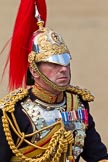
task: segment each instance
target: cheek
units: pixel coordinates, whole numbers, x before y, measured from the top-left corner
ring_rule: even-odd
[[[71,77],[71,70],[69,68],[69,74]]]
[[[57,71],[53,70],[55,71],[51,70],[48,70],[45,74],[46,77],[50,80],[54,82],[55,80],[56,82],[57,75]]]
[[[51,70],[47,73],[47,77],[51,79],[52,78],[56,78],[57,72],[52,70]]]

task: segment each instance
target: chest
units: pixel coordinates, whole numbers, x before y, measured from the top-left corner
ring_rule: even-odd
[[[34,102],[30,101],[32,100],[27,100],[26,102],[22,104],[23,107],[30,119],[33,126],[34,131],[37,130],[39,130],[45,127],[55,123],[56,121],[60,119],[63,121],[64,127],[67,131],[71,131],[71,132],[74,137],[73,153],[75,158],[77,158],[79,154],[83,151],[84,141],[86,134],[87,133],[85,133],[88,122],[88,113],[86,109],[82,103],[81,104],[77,96],[72,97],[74,98],[65,98],[63,102],[59,104],[47,104],[41,101],[37,100]],[[32,140],[37,140],[41,139],[47,135],[50,131],[50,129],[48,129],[41,132],[41,133],[34,137],[33,138]]]

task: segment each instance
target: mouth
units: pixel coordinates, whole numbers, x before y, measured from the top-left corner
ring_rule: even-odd
[[[60,77],[57,79],[62,81],[63,79],[63,81],[68,79],[68,77]]]

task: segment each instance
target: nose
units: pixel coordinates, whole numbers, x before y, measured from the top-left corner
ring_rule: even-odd
[[[70,66],[68,65],[66,66],[61,66],[61,71],[67,71],[68,70]]]

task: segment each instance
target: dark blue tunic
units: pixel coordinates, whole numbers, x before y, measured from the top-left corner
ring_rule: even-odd
[[[100,160],[104,159],[108,159],[108,157],[107,150],[105,146],[101,141],[100,135],[96,132],[95,125],[95,124],[92,117],[89,112],[89,117],[88,127],[86,131],[86,136],[85,140],[84,149],[80,156],[86,161],[89,162],[98,162]],[[9,162],[13,154],[12,153],[11,149],[10,149],[8,144],[6,140],[2,125],[2,110],[0,110],[0,162]],[[22,110],[22,106],[21,106],[20,102],[17,102],[15,106],[15,116],[19,126],[22,132],[25,132],[25,134],[31,133],[32,131],[32,127],[30,122],[28,118]],[[36,99],[34,95],[30,92],[29,91],[29,95],[32,101]],[[11,129],[13,139],[16,143],[17,137]],[[85,106],[88,110],[89,111],[89,107],[87,102],[84,102],[82,101]],[[76,161],[77,162],[79,161],[80,157],[78,157]],[[25,145],[23,142],[23,146]]]

